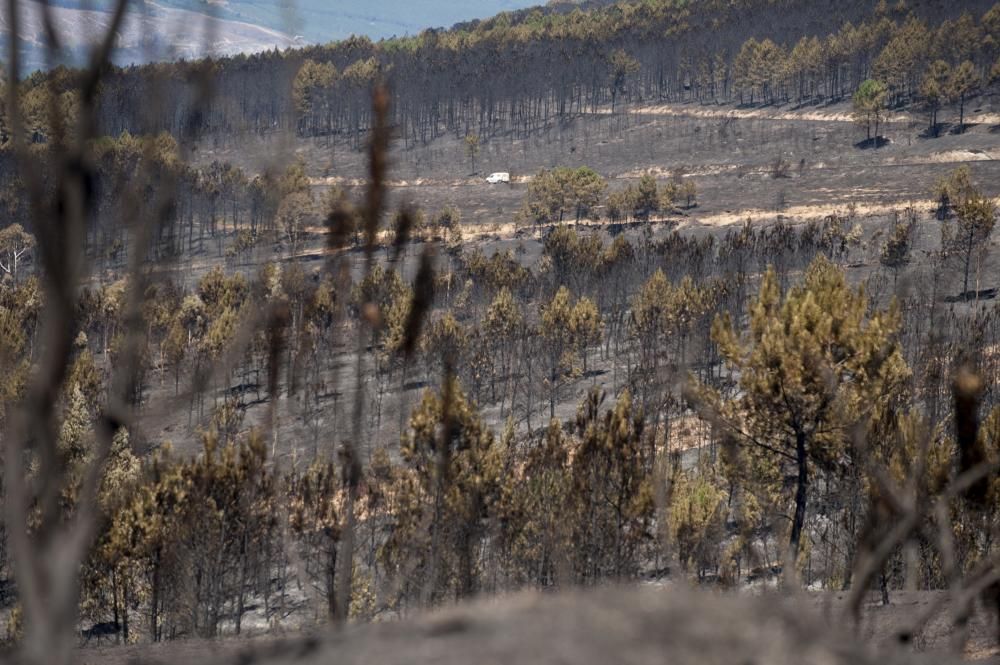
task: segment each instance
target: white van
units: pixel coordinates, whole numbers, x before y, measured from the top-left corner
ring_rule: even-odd
[[[510,183],[510,174],[507,172],[497,172],[491,174],[486,178],[486,182],[490,184]]]

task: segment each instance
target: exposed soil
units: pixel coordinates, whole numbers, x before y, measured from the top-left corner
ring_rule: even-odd
[[[950,168],[967,163],[988,194],[1000,195],[1000,113],[993,113],[991,97],[969,112],[964,133],[946,124],[936,138],[930,138],[922,114],[909,111],[895,113],[882,134],[887,142],[879,149],[859,148],[865,130],[851,122],[849,105],[841,103],[823,108],[738,108],[689,104],[637,107],[613,116],[605,112],[583,115],[563,124],[554,124],[546,135],[496,137],[484,142],[474,167],[460,138],[446,135],[426,145],[395,147],[390,180],[396,201],[411,201],[431,214],[450,204],[459,208],[467,225],[509,224],[517,215],[532,173],[555,166],[590,166],[611,180],[611,188],[619,188],[648,172],[664,178],[676,172],[692,177],[699,188],[698,207],[691,212],[691,221],[745,220],[748,213],[782,212],[793,218],[801,205],[828,211],[850,203],[886,206],[927,199],[934,183]],[[364,184],[365,154],[329,138],[305,139],[277,135],[264,137],[239,137],[224,145],[202,147],[196,154],[196,162],[230,161],[252,172],[278,168],[294,159],[303,159],[319,191],[335,184],[350,190]],[[512,172],[512,185],[486,185],[484,175],[497,170]],[[788,177],[774,177],[776,160],[788,163]],[[946,110],[940,118],[951,121],[952,111]]]

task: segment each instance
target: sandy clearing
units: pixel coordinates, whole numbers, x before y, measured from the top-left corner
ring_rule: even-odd
[[[677,105],[666,104],[664,105],[650,105],[631,107],[628,112],[643,115],[656,115],[672,117],[689,117],[711,119],[756,119],[823,122],[854,122],[851,113],[843,112],[806,111],[802,110],[788,111],[777,108],[741,108]],[[896,113],[889,118],[890,122],[910,122],[915,119],[910,113]]]
[[[868,203],[855,201],[850,204],[836,203],[817,205],[804,205],[790,206],[780,212],[763,209],[745,209],[701,216],[692,216],[691,221],[712,226],[723,226],[751,221],[755,223],[770,221],[775,221],[779,218],[794,222],[823,219],[832,214],[846,215],[853,205],[854,216],[858,218],[888,215],[895,211],[901,211],[910,207],[929,214],[933,212],[938,204],[937,200],[925,199],[904,199],[893,201],[869,202]],[[994,197],[993,201],[1000,207],[1000,197]],[[885,193],[880,190],[868,190],[873,194]]]
[[[682,226],[702,225],[719,227],[744,223],[748,220],[756,224],[776,221],[780,218],[789,222],[796,223],[819,220],[834,214],[846,216],[852,211],[849,205],[840,202],[818,205],[803,205],[791,206],[780,212],[757,208],[701,215],[696,210],[651,221],[650,224],[676,223]],[[582,219],[536,225],[527,225],[510,222],[474,226],[463,226],[463,241],[494,239],[509,239],[526,234],[532,235],[560,226],[587,227],[603,227],[612,223],[606,220]],[[853,203],[853,216],[858,219],[883,216],[911,207],[930,215],[938,203],[930,198],[887,202]],[[879,194],[881,190],[871,190],[871,194]],[[390,237],[388,232],[383,232],[385,240]],[[1000,206],[1000,196],[993,200]]]
[[[965,123],[968,124],[1000,125],[1000,114],[992,113],[983,113],[977,114],[966,115]]]
[[[749,220],[755,223],[777,221],[779,217],[787,221],[812,221],[825,218],[833,214],[846,215],[849,206],[841,204],[827,204],[825,205],[805,205],[791,206],[780,212],[761,209],[749,209],[694,217],[691,221],[710,226],[723,226],[743,223]],[[867,217],[887,215],[894,211],[911,207],[924,211],[934,210],[935,201],[928,199],[917,200],[873,203],[855,203],[853,209],[855,217]]]
[[[780,219],[794,224],[825,219],[831,215],[847,216],[851,214],[857,219],[885,216],[910,207],[928,214],[932,213],[938,202],[931,199],[912,199],[883,202],[854,202],[853,207],[844,203],[790,206],[779,213],[773,209],[749,208],[718,213],[700,214],[695,209],[686,213],[676,214],[648,222],[650,224],[677,224],[679,228],[699,225],[720,227],[743,224],[748,221],[755,224],[776,222]],[[543,224],[527,225],[514,222],[495,223],[472,226],[463,224],[462,231],[463,242],[494,239],[507,240],[526,235],[533,236],[559,226],[586,227],[604,227],[612,224],[605,219],[584,219]],[[330,253],[326,248],[305,250],[297,253],[294,258],[316,257]],[[380,243],[391,243],[392,231],[385,230],[379,233]],[[321,227],[314,227],[309,230],[321,236],[326,231]],[[1000,206],[1000,196],[993,200]],[[880,190],[871,190],[871,194],[879,194]]]
[[[945,151],[917,157],[892,159],[892,163],[912,165],[916,165],[932,163],[953,163],[979,161],[992,161],[997,159],[996,154],[983,150],[959,150]]]
[[[427,186],[441,187],[487,186],[485,177],[475,176],[470,176],[463,178],[440,179],[424,178],[418,178],[407,180],[386,180],[386,186],[392,188],[409,188]],[[336,176],[312,177],[308,180],[312,186],[317,186],[366,187],[369,181],[365,178],[351,178]],[[512,184],[528,183],[533,179],[533,175],[522,175],[520,176],[512,176],[511,180]]]
[[[628,108],[628,113],[643,115],[656,115],[672,117],[689,117],[711,119],[759,119],[793,121],[828,122],[855,122],[852,113],[845,111],[829,111],[785,110],[773,107],[741,108],[667,104],[660,105],[641,105]],[[982,124],[987,125],[1000,125],[1000,114],[992,113],[966,114],[964,122],[968,125]],[[889,124],[919,122],[926,122],[923,116],[904,111],[890,113],[888,119]],[[610,115],[610,108],[597,111],[594,115]]]
[[[671,177],[679,170],[683,177],[705,177],[716,176],[728,173],[738,172],[742,169],[746,172],[764,172],[770,167],[750,167],[733,164],[722,164],[718,165],[708,165],[696,167],[668,168],[657,166],[652,166],[645,168],[638,168],[615,175],[612,179],[638,179],[647,174],[652,175],[657,178],[664,179]]]

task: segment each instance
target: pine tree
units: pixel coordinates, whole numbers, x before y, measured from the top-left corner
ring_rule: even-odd
[[[672,542],[677,548],[677,556],[684,570],[695,568],[700,580],[702,571],[717,567],[719,557],[718,550],[726,535],[727,495],[709,469],[695,469],[688,472],[676,473],[670,483],[667,517],[667,524]]]
[[[465,137],[464,142],[466,153],[471,163],[471,173],[476,174],[476,158],[480,150],[480,138],[478,134],[468,133]]]
[[[931,65],[924,77],[920,90],[920,95],[925,101],[930,111],[930,130],[936,137],[938,130],[938,114],[943,102],[949,96],[948,85],[951,74],[950,66],[942,60],[938,60]]]
[[[627,94],[629,77],[634,76],[640,69],[640,63],[626,52],[622,49],[617,49],[611,55],[608,61],[610,85],[612,97],[612,113],[614,113],[616,106],[616,102],[620,94]]]
[[[655,178],[651,174],[647,173],[641,177],[636,190],[636,195],[633,203],[634,209],[634,214],[637,219],[648,220],[652,214],[660,211],[661,197]]]
[[[402,436],[401,451],[404,469],[397,487],[395,502],[397,509],[383,555],[389,569],[398,575],[403,586],[416,585],[421,596],[436,603],[449,592],[459,599],[477,592],[481,582],[479,556],[489,517],[494,514],[500,498],[500,473],[504,451],[484,423],[475,405],[468,400],[456,379],[447,377],[439,394],[429,390],[411,416],[409,430]]]
[[[880,256],[880,262],[882,266],[892,271],[895,285],[899,271],[910,262],[910,254],[914,229],[912,224],[897,222],[893,227],[890,235],[883,246]]]
[[[853,109],[855,121],[865,126],[869,143],[873,140],[873,126],[875,146],[878,147],[880,125],[886,118],[887,89],[884,83],[869,79],[862,83],[853,97]]]
[[[868,428],[904,397],[904,383],[909,375],[896,335],[900,324],[898,309],[868,315],[868,300],[863,291],[848,288],[843,272],[821,257],[809,267],[804,282],[782,298],[774,269],[767,270],[758,299],[751,308],[749,336],[742,340],[726,314],[716,320],[711,334],[732,373],[739,378],[739,395],[723,402],[717,393],[702,388],[695,392],[695,401],[708,408],[708,414],[762,466],[761,478],[780,483],[786,466],[795,478],[789,545],[793,560],[799,555],[815,473],[844,464],[849,457],[852,433],[857,426]]]
[[[956,257],[961,265],[963,277],[963,297],[969,297],[969,280],[974,258],[983,256],[988,248],[989,239],[995,226],[997,210],[992,200],[974,190],[956,205],[956,219],[953,225],[942,226],[942,248],[945,253]]]
[[[573,522],[567,518],[576,510],[575,502],[579,497],[573,491],[569,459],[576,445],[557,420],[552,419],[540,442],[528,449],[522,458],[518,457],[506,477],[497,513],[501,520],[503,543],[510,550],[509,573],[515,580],[522,580],[542,588],[573,583],[571,560]]]
[[[495,400],[496,398],[496,384],[498,380],[504,385],[501,394],[501,415],[510,387],[514,365],[515,343],[524,324],[524,317],[511,292],[507,287],[503,286],[487,309],[483,326],[484,331],[494,348],[494,361],[491,367],[493,372],[491,383]]]
[[[967,98],[976,92],[981,86],[982,82],[974,64],[970,61],[966,60],[952,70],[948,83],[948,96],[959,103],[960,113],[959,132],[964,131],[964,111]]]
[[[604,396],[600,390],[593,389],[578,410],[576,428],[579,443],[572,460],[572,472],[575,510],[569,514],[573,521],[574,566],[581,581],[592,581],[605,578],[618,579],[634,577],[640,560],[640,546],[646,540],[653,506],[648,464],[650,460],[644,454],[644,415],[640,408],[634,408],[629,390],[623,391],[611,408],[601,412]]]
[[[320,580],[326,601],[326,608],[330,619],[336,619],[337,597],[336,579],[338,550],[345,521],[344,516],[345,496],[338,467],[334,463],[315,460],[302,475],[293,475],[288,484],[289,502],[288,513],[289,527],[302,545],[302,553],[310,573]]]
[[[558,391],[565,378],[573,374],[576,368],[577,349],[572,329],[573,310],[572,295],[564,285],[556,292],[551,301],[540,307],[540,334],[545,343],[547,368],[546,381],[549,391],[550,418],[554,418]]]

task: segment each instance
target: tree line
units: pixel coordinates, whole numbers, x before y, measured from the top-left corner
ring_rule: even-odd
[[[571,213],[576,223],[585,218],[598,219],[605,216],[610,222],[648,221],[654,216],[668,214],[678,208],[691,208],[697,200],[697,185],[681,172],[676,172],[662,185],[651,173],[644,173],[636,183],[608,192],[608,181],[588,167],[571,168],[559,167],[552,169],[543,169],[530,180],[519,216],[522,222],[530,224],[557,224],[565,221],[567,213]]]
[[[92,142],[93,161],[85,167],[90,196],[93,200],[95,213],[88,223],[85,243],[96,266],[117,273],[127,265],[132,235],[127,225],[119,223],[123,209],[136,209],[146,214],[165,203],[154,194],[168,187],[173,193],[161,225],[147,242],[156,259],[209,255],[234,265],[246,265],[266,246],[276,246],[296,254],[316,205],[302,162],[291,163],[284,171],[251,176],[237,167],[217,161],[199,169],[182,161],[177,141],[166,132],[150,136],[136,136],[126,132],[116,137],[103,137]],[[16,156],[13,150],[0,150],[0,205],[6,224],[2,233],[14,234],[13,226],[30,235],[34,230],[30,214],[29,192],[15,167]],[[20,263],[31,257],[13,249],[0,269],[16,279]],[[31,147],[40,160],[52,153],[52,147],[42,143]],[[149,196],[136,198],[124,194],[135,188],[143,189]],[[56,195],[51,179],[44,194]]]
[[[607,6],[542,9],[498,16],[484,21],[377,42],[358,37],[324,46],[192,62],[113,69],[102,83],[98,115],[104,135],[169,133],[179,137],[191,129],[222,137],[237,133],[291,130],[307,136],[342,136],[358,147],[371,122],[367,93],[374,81],[385,78],[394,89],[393,122],[406,146],[445,135],[490,137],[509,132],[519,134],[546,129],[556,122],[609,105],[614,112],[621,102],[808,103],[847,98],[868,78],[884,82],[891,106],[918,100],[935,109],[952,99],[962,106],[979,83],[992,83],[1000,50],[1000,9],[981,2],[942,6],[938,3],[850,3],[818,18],[810,3],[798,0],[778,6],[768,0],[740,3],[721,0],[690,5],[669,0],[642,2],[623,0]],[[70,110],[76,73],[60,69],[27,77],[22,104],[36,140],[45,140],[45,99],[54,94]],[[206,82],[212,82],[213,95],[192,118],[185,114]],[[169,107],[153,108],[130,101],[161,95],[175,101]],[[927,81],[948,82],[944,90]]]

